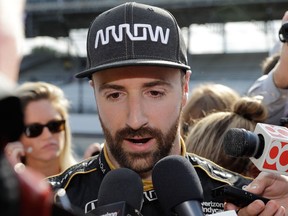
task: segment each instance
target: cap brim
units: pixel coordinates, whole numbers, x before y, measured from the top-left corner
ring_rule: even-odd
[[[138,59],[132,59],[128,60],[120,61],[113,63],[103,64],[99,66],[85,70],[75,75],[76,78],[81,78],[90,77],[93,73],[107,69],[119,67],[130,66],[159,66],[168,67],[177,68],[185,70],[190,70],[190,66],[183,64],[178,63],[169,61],[157,60],[152,60],[142,59],[144,60]]]

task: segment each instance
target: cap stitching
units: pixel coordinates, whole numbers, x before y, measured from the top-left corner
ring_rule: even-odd
[[[133,2],[131,5],[131,22],[134,26],[134,21],[133,17],[134,11],[134,6],[133,8],[134,4]],[[134,41],[130,41],[132,42],[131,47],[132,45],[131,50],[132,48],[131,52],[133,57],[135,57],[134,46]],[[133,32],[135,35],[134,29]]]
[[[125,44],[125,52],[126,58],[127,60],[128,51],[128,47],[127,36],[128,35],[124,34],[125,40],[124,38]],[[124,20],[125,22],[123,23],[127,23],[127,12],[129,5],[130,4],[126,3],[124,13]]]

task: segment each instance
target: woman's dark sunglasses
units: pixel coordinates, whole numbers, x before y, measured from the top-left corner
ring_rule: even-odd
[[[37,123],[32,124],[25,126],[24,131],[24,133],[27,137],[32,138],[36,137],[42,134],[44,127],[47,127],[51,133],[57,133],[63,131],[65,128],[65,120],[53,120],[44,125]]]

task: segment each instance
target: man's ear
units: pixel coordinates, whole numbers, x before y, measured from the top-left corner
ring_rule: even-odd
[[[183,97],[182,106],[183,106],[187,103],[189,95],[189,90],[190,76],[192,72],[189,70],[187,70],[185,75],[185,79],[183,87]]]
[[[92,79],[89,80],[89,85],[93,88],[94,87],[94,83]]]

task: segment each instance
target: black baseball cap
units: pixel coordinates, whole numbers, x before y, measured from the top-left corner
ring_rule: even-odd
[[[106,69],[118,67],[137,65],[164,66],[183,69],[185,71],[190,69],[187,60],[187,49],[179,27],[173,15],[168,11],[158,7],[132,2],[128,2],[115,7],[103,13],[96,17],[90,26],[87,38],[87,69],[75,75],[76,78],[90,77],[94,73]]]

